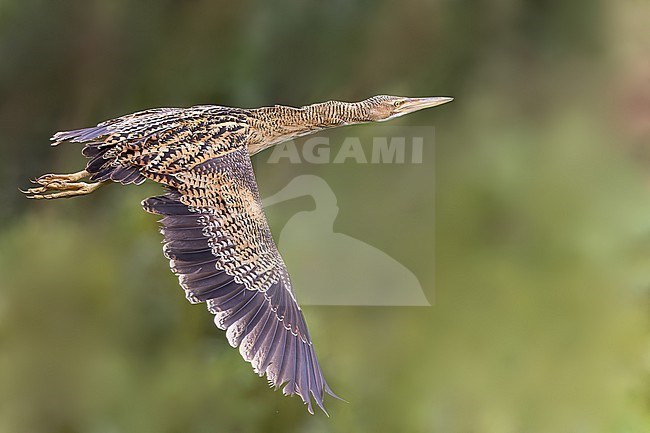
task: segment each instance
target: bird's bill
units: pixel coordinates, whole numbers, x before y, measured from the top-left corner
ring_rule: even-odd
[[[424,97],[420,98],[406,98],[404,102],[398,107],[398,111],[400,115],[411,113],[420,110],[437,106],[453,101],[454,98],[450,97]]]
[[[299,197],[305,195],[300,192],[296,191],[297,188],[292,184],[296,183],[292,181],[279,191],[276,193],[263,199],[262,202],[262,206],[265,208],[273,205],[279,203]]]

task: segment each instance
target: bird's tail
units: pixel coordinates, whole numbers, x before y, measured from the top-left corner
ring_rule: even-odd
[[[135,166],[125,166],[117,162],[117,158],[118,150],[116,146],[119,140],[112,140],[112,136],[113,132],[109,130],[105,124],[97,125],[99,126],[67,131],[58,132],[51,138],[53,147],[65,141],[85,143],[82,154],[87,157],[89,161],[86,166],[86,170],[90,175],[90,181],[105,181],[110,180],[124,184],[142,184],[146,179],[141,173],[139,167]]]

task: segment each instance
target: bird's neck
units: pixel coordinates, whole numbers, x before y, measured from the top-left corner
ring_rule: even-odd
[[[297,108],[277,105],[273,107],[264,107],[251,110],[253,117],[252,127],[255,138],[249,145],[249,154],[253,154],[272,146],[298,137],[314,133],[320,130],[371,121],[367,107],[361,102],[354,103],[334,101],[314,104]]]

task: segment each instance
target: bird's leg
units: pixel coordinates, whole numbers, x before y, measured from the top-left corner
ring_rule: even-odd
[[[30,188],[24,192],[28,198],[37,199],[51,199],[72,197],[81,195],[85,195],[93,192],[104,183],[100,182],[91,183],[79,182],[90,174],[85,170],[70,174],[46,174],[32,181],[32,182],[41,186]]]

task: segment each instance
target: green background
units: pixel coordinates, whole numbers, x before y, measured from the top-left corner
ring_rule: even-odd
[[[648,291],[650,248],[649,153],[650,133],[650,6],[639,0],[357,1],[88,1],[0,0],[0,432],[439,432],[443,433],[598,432],[645,432],[650,430]],[[436,126],[435,157],[424,160],[436,179],[407,164],[371,170],[353,163],[312,166],[265,164],[263,154],[253,159],[263,196],[273,194],[298,173],[310,172],[326,179],[336,193],[340,213],[334,228],[389,253],[417,275],[433,307],[304,307],[327,381],[348,403],[326,400],[331,417],[309,415],[298,399],[272,392],[228,344],[202,306],[189,306],[162,256],[154,217],[143,212],[138,201],[161,190],[157,185],[107,187],[88,197],[54,202],[29,202],[16,190],[41,173],[77,171],[84,163],[78,144],[49,148],[48,137],[56,131],[92,125],[107,118],[150,107],[213,104],[249,107],[275,104],[300,105],[330,99],[359,100],[375,94],[457,97],[452,104],[397,119],[395,126]],[[292,214],[314,205],[305,197],[270,209],[269,218],[275,236]],[[373,136],[373,124],[330,132],[338,142],[347,134]]]

